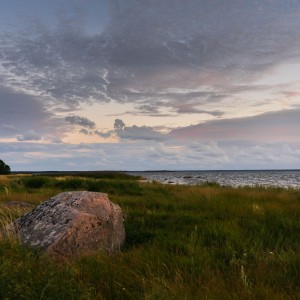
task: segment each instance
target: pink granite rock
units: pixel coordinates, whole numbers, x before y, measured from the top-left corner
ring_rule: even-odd
[[[121,208],[109,200],[107,194],[93,192],[81,191],[79,192],[64,192],[53,197],[43,203],[11,224],[10,227],[18,232],[23,243],[46,253],[60,259],[66,259],[76,257],[83,254],[88,254],[103,250],[109,253],[119,250],[125,240],[125,230],[123,224],[123,216]]]

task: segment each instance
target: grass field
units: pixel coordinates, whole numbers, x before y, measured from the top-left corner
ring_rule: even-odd
[[[0,177],[0,224],[1,228],[30,208],[19,209],[6,207],[4,203],[10,201],[24,201],[35,206],[61,191],[82,190],[98,191],[108,193],[110,200],[120,205],[125,215],[126,243],[121,251],[110,257],[102,253],[88,257],[83,257],[71,263],[59,265],[23,246],[17,241],[3,238],[0,243],[0,299],[210,299],[300,299],[300,190],[256,187],[241,188],[221,187],[210,183],[200,186],[163,185],[156,183],[142,183],[132,177],[114,174],[83,174],[77,174],[30,176],[13,175]]]

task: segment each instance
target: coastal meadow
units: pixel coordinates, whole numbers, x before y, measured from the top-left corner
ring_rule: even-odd
[[[84,173],[66,173],[37,175],[27,174],[1,175],[0,180],[0,223],[2,234],[0,245],[0,299],[257,299],[300,299],[300,190],[267,187],[222,187],[216,183],[208,182],[196,186],[162,184],[155,182],[141,182],[141,178],[113,172],[88,172]],[[69,263],[57,264],[35,250],[24,246],[16,239],[5,237],[5,227],[16,218],[61,191],[87,190],[107,193],[110,200],[120,205],[123,211],[126,234],[126,243],[119,253],[109,256],[101,252],[92,256],[83,256]],[[24,202],[33,206],[10,205],[12,201]]]

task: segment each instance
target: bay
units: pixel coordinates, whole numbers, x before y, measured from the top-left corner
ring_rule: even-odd
[[[168,184],[182,184],[191,185],[202,184],[208,182],[215,182],[223,186],[231,186],[235,187],[244,186],[263,186],[267,187],[300,188],[300,170],[249,170],[233,171],[222,170],[218,171],[142,171],[128,172],[129,174],[142,176],[144,178],[148,181],[155,181]]]

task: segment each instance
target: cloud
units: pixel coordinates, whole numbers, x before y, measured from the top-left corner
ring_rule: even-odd
[[[95,134],[103,138],[108,138],[112,136],[113,136],[114,132],[115,131],[100,132],[102,131],[97,130],[93,132],[95,133],[93,134]]]
[[[1,124],[1,128],[5,130],[12,131],[14,132],[17,131],[17,130],[14,125],[10,124]]]
[[[229,142],[225,143],[213,141],[169,141],[141,140],[134,143],[129,143],[125,141],[120,143],[82,144],[77,145],[30,142],[0,143],[0,151],[3,159],[15,170],[121,170],[149,170],[166,169],[175,170],[190,169],[201,170],[224,169],[259,169],[294,168],[300,164],[300,143],[296,144],[282,142],[268,143],[263,142],[258,145],[252,142],[242,143]]]
[[[128,126],[120,119],[116,119],[114,125],[114,130],[103,132],[98,130],[94,133],[104,138],[115,136],[122,140],[140,140],[173,141],[194,141],[198,142],[205,141],[231,141],[240,145],[247,141],[251,141],[259,144],[266,141],[275,142],[300,142],[298,131],[300,127],[300,108],[284,110],[278,112],[271,112],[249,117],[243,117],[227,119],[220,119],[203,122],[198,124],[184,127],[179,127],[171,129],[163,133],[149,126],[135,126],[137,125]],[[208,113],[205,110],[200,113]],[[167,129],[163,126],[162,130]]]
[[[29,130],[31,131],[27,131],[25,134],[17,136],[17,140],[20,141],[38,141],[42,139],[42,137],[37,133],[33,130]]]
[[[78,132],[83,134],[86,135],[90,135],[90,131],[89,131],[86,129],[83,128]]]
[[[186,4],[179,0],[147,1],[126,0],[124,1],[112,1],[110,21],[98,34],[87,33],[82,26],[76,23],[76,17],[71,20],[61,18],[56,27],[49,28],[41,22],[37,22],[27,35],[23,32],[22,36],[12,34],[1,37],[0,56],[3,71],[1,77],[3,82],[12,89],[43,97],[49,105],[56,106],[76,107],[81,103],[104,102],[134,103],[139,112],[151,115],[166,115],[160,110],[164,107],[172,113],[207,113],[214,117],[220,117],[224,111],[221,106],[216,110],[210,110],[203,106],[220,96],[230,101],[229,92],[233,84],[244,85],[269,72],[273,67],[288,61],[300,59],[300,26],[298,20],[300,16],[299,4],[295,1],[287,3],[277,0],[271,2],[234,0],[229,3],[220,0],[214,1],[203,1],[191,0]],[[180,108],[180,102],[189,103],[189,108]],[[195,107],[195,102],[202,104],[202,108]],[[154,109],[157,103],[160,109]],[[175,92],[169,92],[174,87]]]
[[[0,81],[0,131],[1,137],[15,137],[16,133],[26,132],[38,128],[40,133],[43,135],[54,135],[61,138],[65,133],[65,125],[61,118],[56,116],[51,112],[48,109],[38,97],[25,94],[13,91],[13,89],[2,86]]]
[[[121,119],[116,119],[114,123],[114,127],[115,131],[120,131],[124,130],[125,124]]]
[[[291,109],[278,112],[263,113],[257,116],[231,119],[217,120],[210,121],[187,127],[173,129],[168,135],[176,139],[189,140],[197,139],[199,141],[207,140],[222,141],[226,140],[241,141],[250,141],[263,142],[267,140],[275,142],[276,141],[300,142],[298,131],[300,127],[300,109]]]
[[[124,122],[120,119],[116,119],[114,123],[114,130],[103,132],[96,130],[94,133],[104,138],[108,138],[114,136],[120,139],[127,140],[162,140],[166,139],[167,136],[155,130],[151,127],[147,126],[135,126],[137,125],[130,126],[126,126]]]
[[[167,137],[163,134],[156,131],[151,127],[145,126],[138,126],[134,125],[129,127],[124,127],[124,129],[122,130],[117,131],[117,133],[118,137],[122,139],[135,140],[162,140],[166,138]]]
[[[103,26],[89,30],[85,27],[82,14],[69,17],[62,13],[56,24],[47,25],[37,19],[19,33],[13,32],[0,35],[0,132],[2,138],[17,138],[18,142],[0,146],[0,152],[20,169],[50,169],[95,169],[155,169],[163,167],[172,169],[189,168],[238,168],[242,166],[253,167],[286,167],[299,165],[299,90],[298,69],[292,74],[281,66],[300,63],[300,5],[298,1],[246,1],[234,0],[230,1],[166,0],[162,1],[110,0],[111,10]],[[112,130],[101,131],[92,120],[72,113],[94,102],[103,103],[116,102],[133,108],[124,114],[145,117],[145,124],[152,124],[150,117],[156,117],[155,124],[197,124],[174,129],[165,134],[158,130],[159,126],[137,126],[138,122],[117,119]],[[61,139],[74,127],[69,124],[78,126],[81,134],[87,135],[86,140],[95,140],[88,135],[99,135],[102,144],[82,144],[78,146],[61,143]],[[273,83],[277,70],[283,71]],[[285,78],[285,86],[280,83],[280,76]],[[92,1],[89,7],[90,12],[94,9]],[[167,119],[160,117],[177,117]]]
[[[49,139],[49,141],[54,144],[62,144],[63,143],[61,139],[56,137],[51,136],[47,138]]]
[[[224,112],[217,110],[207,111],[209,110],[203,110],[196,107],[200,104],[196,103],[183,103],[175,106],[174,106],[176,109],[176,113],[179,114],[207,114],[216,117],[221,117],[224,113]]]
[[[65,120],[71,124],[89,128],[91,129],[95,128],[95,123],[87,118],[78,116],[76,115],[71,115],[73,116],[69,116],[65,117]]]
[[[167,70],[167,66],[177,66],[177,72],[181,70],[186,71],[191,67],[205,77],[211,69],[227,72],[228,76],[236,76],[247,75],[257,69],[261,70],[284,56],[289,54],[286,47],[287,43],[293,44],[293,37],[300,37],[297,31],[299,24],[291,17],[299,16],[299,7],[298,3],[283,5],[278,1],[274,1],[270,4],[256,1],[249,3],[242,1],[232,1],[228,3],[221,1],[208,2],[204,1],[191,1],[187,4],[183,4],[180,0],[167,0],[163,2],[159,1],[145,2],[130,1],[118,2],[110,25],[107,31],[111,37],[109,41],[110,54],[109,59],[116,64],[126,67],[137,67],[142,66],[152,73],[154,68]],[[179,75],[175,73],[173,78]],[[253,61],[254,56],[257,60]],[[168,76],[165,80],[169,80]]]
[[[38,101],[38,99],[25,94],[14,92],[12,89],[5,87],[0,83],[0,103],[1,107],[0,112],[0,119],[2,124],[9,124],[10,127],[13,126],[16,128],[24,128],[31,126],[35,123],[39,123],[41,126],[45,126],[45,120],[47,121],[51,116],[42,103]]]

